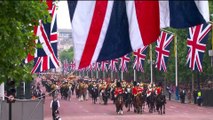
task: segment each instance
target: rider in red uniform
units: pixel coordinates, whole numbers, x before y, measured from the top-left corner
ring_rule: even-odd
[[[137,82],[134,81],[133,85],[135,86],[132,88],[132,95],[135,96],[137,95],[138,91],[138,89]]]
[[[162,90],[162,88],[161,87],[157,87],[155,92],[157,96],[158,95],[161,94]]]
[[[139,86],[137,90],[138,95],[139,94],[143,92],[143,87],[141,86]]]
[[[117,83],[114,93],[115,99],[118,95],[123,94],[123,90],[121,85],[120,82],[117,82]]]

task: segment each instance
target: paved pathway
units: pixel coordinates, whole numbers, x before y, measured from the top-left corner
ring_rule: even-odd
[[[140,120],[144,119],[149,120],[213,120],[213,107],[201,107],[191,104],[183,104],[173,101],[167,101],[166,108],[166,114],[164,115],[158,115],[157,112],[153,113],[148,113],[148,109],[146,108],[144,113],[142,114],[135,114],[132,109],[131,112],[126,112],[126,109],[124,109],[124,115],[117,115],[115,111],[115,105],[111,102],[107,105],[97,104],[93,104],[91,100],[80,102],[73,95],[71,101],[60,100],[61,106],[60,111],[60,115],[62,119],[63,120]],[[52,120],[51,113],[49,106],[51,98],[49,97],[48,96],[45,102],[45,116],[44,120]]]

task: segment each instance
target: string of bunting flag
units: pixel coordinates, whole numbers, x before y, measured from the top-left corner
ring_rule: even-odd
[[[185,64],[188,64],[190,69],[195,70],[199,70],[197,71],[202,72],[202,63],[203,55],[205,51],[206,47],[206,43],[208,39],[208,34],[212,28],[212,25],[209,23],[205,23],[207,24],[203,24],[192,27],[189,28],[189,36],[187,39],[187,45],[188,49],[187,56],[187,63]],[[90,71],[98,71],[100,70],[104,72],[108,72],[108,70],[110,70],[116,72],[119,70],[123,72],[128,72],[128,65],[127,63],[133,63],[133,68],[137,71],[144,72],[143,66],[145,58],[146,58],[147,46],[144,46],[144,47],[137,50],[132,53],[134,56],[134,61],[132,62],[130,58],[131,54],[124,55],[124,56],[117,59],[112,60],[108,61],[97,62],[92,65],[89,66],[87,70]],[[167,71],[167,62],[170,55],[170,47],[171,43],[175,38],[175,33],[173,33],[164,29],[162,29],[159,37],[157,41],[156,42],[155,53],[156,51],[156,58],[155,67],[160,71],[168,72]],[[74,71],[76,70],[74,61],[70,63],[72,64],[71,70]],[[120,63],[118,68],[118,66],[119,59],[120,59]],[[84,72],[85,69],[80,70]],[[177,45],[174,45],[174,50],[176,46]],[[213,40],[212,42],[212,47],[213,45]]]
[[[132,54],[127,54],[120,58],[120,64],[119,64],[119,59],[113,59],[109,61],[107,56],[111,54],[113,58],[119,58],[120,54],[118,55],[113,51],[120,50],[115,48],[100,48],[100,55],[96,56],[97,60],[93,60],[91,56],[96,55],[92,53],[88,56],[92,59],[88,61],[86,59],[88,54],[83,55],[82,62],[82,65],[79,60],[71,63],[62,63],[64,71],[83,71],[87,70],[92,71],[103,71],[107,72],[109,70],[117,72],[117,71],[128,72],[128,63],[133,65],[133,69],[137,71],[144,72],[143,65],[146,57],[147,45],[150,43],[147,43],[148,38],[153,39],[150,41],[156,41],[156,45],[155,49],[156,55],[155,66],[158,70],[166,72],[167,70],[167,62],[170,55],[170,46],[172,41],[177,38],[177,35],[163,29],[160,31],[160,35],[157,40],[145,35],[146,39],[145,41],[140,42],[140,46],[145,46],[139,49],[138,48],[136,38],[130,34],[125,38],[131,38],[130,42],[131,46],[122,46],[127,48],[129,48],[121,53],[130,53],[132,45],[134,50],[133,52],[134,60],[132,63]],[[189,34],[187,40],[187,44],[188,50],[186,58],[187,60],[187,64],[191,70],[196,70],[202,72],[203,70],[202,65],[203,55],[206,50],[206,45],[208,38],[208,34],[212,28],[211,22],[206,23],[209,19],[207,14],[202,13],[199,19],[191,19],[195,22],[193,24],[187,23],[186,18],[187,18],[186,14],[193,14],[188,11],[185,11],[184,14],[178,12],[178,14],[182,15],[181,22],[180,20],[176,20],[175,16],[170,16],[170,25],[165,25],[159,28],[164,28],[168,26],[175,28],[189,28]],[[27,56],[35,63],[33,68],[32,73],[36,73],[45,71],[49,69],[56,68],[60,65],[57,58],[57,41],[58,37],[57,32],[57,20],[56,22],[57,12],[56,5],[51,1],[47,2],[49,12],[52,19],[51,23],[47,24],[42,23],[41,19],[39,26],[36,26],[34,32],[39,38],[34,42],[42,44],[42,49],[36,49],[36,55],[32,56]],[[81,4],[77,4],[77,2],[68,2],[69,11],[71,16],[71,21],[74,21],[78,11],[77,11]],[[115,2],[121,5],[127,9],[121,13],[127,15],[125,19],[127,24],[134,25],[129,23],[128,24],[128,19],[132,19],[129,15],[128,8],[132,5],[131,2]],[[171,9],[174,7],[169,6],[169,11],[174,13],[179,11]],[[119,30],[123,30],[125,34],[128,30],[125,28],[119,28]],[[206,4],[205,5],[202,10],[206,10],[207,2],[202,2]],[[111,52],[106,56],[102,56],[107,51]],[[71,7],[72,3],[75,3],[77,8]],[[138,27],[139,31],[137,34],[144,30]],[[73,36],[77,32],[83,32],[81,31],[73,31]],[[79,66],[79,62],[81,65],[82,69],[77,69]],[[109,22],[103,21],[104,26]],[[177,49],[176,42],[173,49]],[[108,18],[112,13],[107,13]],[[134,26],[130,26],[129,29],[135,28]],[[125,39],[126,41],[121,43],[129,42],[129,40]],[[162,3],[160,2],[156,2],[156,5]],[[156,36],[159,32],[157,30],[155,34]],[[82,53],[86,53],[89,51],[82,51]],[[86,15],[84,19],[89,19]],[[103,36],[106,36],[104,37],[108,38],[108,34]],[[137,5],[143,5],[138,3],[136,1]],[[166,13],[160,14],[160,16],[166,14]],[[212,50],[213,48],[213,39],[212,41]],[[104,40],[99,42],[105,43]],[[170,5],[178,5],[172,3]],[[97,61],[105,61],[103,62],[95,62]],[[106,7],[106,10],[111,8]],[[178,23],[174,23],[173,19],[174,20]],[[123,45],[113,43],[116,45]],[[88,69],[84,68],[90,66]],[[182,9],[184,9],[180,7],[183,5],[178,6]],[[137,24],[141,27],[140,23]],[[107,11],[101,11],[104,13]],[[93,51],[96,53],[99,51]],[[126,57],[130,55],[130,58]],[[27,62],[30,59],[26,59]],[[112,12],[117,12],[116,10]],[[87,9],[84,10],[87,12]],[[118,6],[114,6],[113,8]],[[99,27],[101,28],[101,24]],[[177,54],[175,51],[175,55]],[[83,64],[85,62],[87,64]],[[122,36],[119,37],[123,38]],[[84,2],[81,3],[84,4]],[[76,14],[73,13],[76,12]]]

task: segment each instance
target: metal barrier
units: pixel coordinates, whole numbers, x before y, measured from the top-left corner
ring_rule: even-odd
[[[35,100],[33,101],[17,101],[14,103],[12,103],[12,120],[43,120],[44,118],[44,109],[43,104],[44,104],[43,100]],[[0,120],[8,120],[9,118],[9,103],[8,105],[7,101],[0,101]]]

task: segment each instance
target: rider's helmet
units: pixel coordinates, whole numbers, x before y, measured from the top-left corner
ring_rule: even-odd
[[[117,82],[116,85],[117,87],[121,87],[121,83],[119,82]]]

